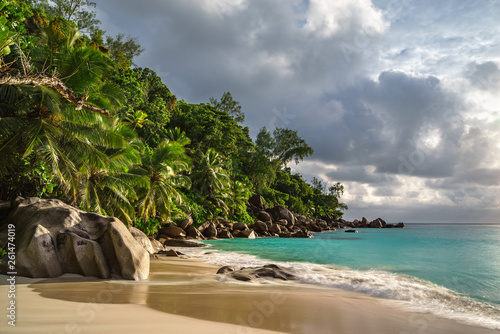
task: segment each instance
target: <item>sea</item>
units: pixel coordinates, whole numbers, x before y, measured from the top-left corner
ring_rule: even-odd
[[[500,330],[500,224],[473,223],[469,224],[447,224],[415,223],[406,225],[405,229],[357,229],[359,233],[347,233],[342,229],[314,234],[312,239],[259,238],[255,239],[227,239],[204,241],[212,247],[201,250],[191,250],[191,256],[215,265],[228,265],[238,268],[274,263],[291,270],[299,277],[299,282],[354,291],[396,302],[410,310],[457,320],[468,324]]]

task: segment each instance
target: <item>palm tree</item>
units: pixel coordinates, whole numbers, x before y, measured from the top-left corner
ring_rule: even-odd
[[[230,186],[226,192],[226,202],[229,209],[229,218],[233,219],[236,213],[241,213],[241,209],[245,210],[246,208],[245,204],[248,199],[252,194],[251,187],[247,179],[246,182],[242,182],[235,179],[230,180]]]
[[[226,195],[224,191],[230,181],[226,171],[226,163],[221,155],[218,154],[213,148],[209,148],[201,157],[200,161],[197,165],[194,173],[191,174],[191,179],[194,186],[201,196],[203,196],[210,212],[211,212],[214,217],[219,210],[225,213],[228,213],[228,207],[225,202]]]
[[[148,179],[148,186],[140,190],[138,203],[139,213],[145,222],[150,217],[159,216],[165,220],[171,217],[171,214],[175,206],[182,203],[182,197],[178,189],[180,187],[190,188],[191,183],[189,178],[181,173],[189,169],[189,160],[185,154],[184,146],[174,141],[163,140],[155,150],[146,150],[142,156],[140,166],[133,169],[131,173],[143,176]]]
[[[80,166],[79,170],[78,185],[76,197],[79,200],[80,206],[86,210],[118,217],[129,226],[134,221],[135,211],[131,201],[137,200],[137,196],[136,189],[148,187],[148,178],[129,172],[129,171],[135,164],[140,162],[140,152],[143,148],[142,142],[138,141],[134,132],[123,124],[115,121],[109,127],[124,138],[125,144],[120,147],[115,146],[109,147],[102,146],[97,148],[106,156],[102,162],[94,163],[90,161]]]

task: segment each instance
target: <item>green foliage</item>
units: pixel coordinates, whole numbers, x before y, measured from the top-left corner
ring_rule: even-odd
[[[2,0],[0,4],[0,65],[5,73],[16,75],[43,73],[57,77],[79,98],[89,105],[109,111],[116,118],[108,120],[99,114],[77,108],[52,88],[43,86],[0,86],[0,198],[9,199],[18,196],[61,197],[82,209],[120,218],[125,223],[134,225],[148,234],[154,234],[161,223],[185,218],[188,213],[197,225],[209,220],[226,219],[251,223],[254,219],[246,212],[246,201],[254,192],[262,195],[266,204],[287,206],[296,213],[331,219],[340,217],[347,206],[338,201],[344,190],[340,182],[328,188],[317,178],[310,185],[298,174],[292,174],[287,164],[292,161],[299,162],[314,152],[294,130],[277,128],[271,133],[265,128],[261,129],[254,144],[249,135],[249,129],[240,125],[244,118],[240,104],[226,91],[219,100],[211,98],[209,104],[191,104],[178,100],[153,70],[146,68],[133,68],[133,59],[143,51],[137,39],[121,34],[115,37],[105,36],[105,32],[99,28],[93,8],[96,4],[87,0],[44,0],[10,1]],[[82,29],[90,35],[81,35]]]
[[[60,196],[61,194],[54,179],[53,173],[43,160],[42,160],[34,153],[32,153],[23,160],[19,160],[18,166],[9,173],[0,176],[0,184],[3,184],[0,188],[0,198],[5,199],[13,199],[18,196],[31,197],[38,197],[43,198]]]
[[[225,112],[234,117],[235,121],[239,123],[243,123],[245,118],[244,114],[241,110],[241,106],[238,101],[233,100],[232,95],[228,92],[224,92],[222,96],[220,101],[214,98],[210,98],[210,103],[216,108],[224,112]]]
[[[111,79],[119,88],[124,98],[124,104],[125,108],[119,110],[119,116],[125,121],[132,125],[149,146],[156,147],[162,140],[167,138],[168,128],[173,126],[166,126],[169,122],[171,114],[171,110],[175,108],[176,98],[158,76],[150,69],[135,68],[122,71],[116,71]]]
[[[209,215],[206,209],[202,204],[204,199],[199,195],[192,191],[188,191],[185,196],[184,201],[181,207],[183,211],[190,215],[193,219],[194,225],[198,226],[202,224],[209,219]]]
[[[186,132],[187,137],[191,138],[191,143],[190,147],[193,151],[204,152],[211,148],[218,152],[224,152],[224,156],[229,158],[233,156],[237,156],[240,152],[252,149],[253,145],[248,135],[248,129],[240,127],[235,120],[226,112],[219,110],[213,106],[204,104],[198,105],[189,104],[182,101],[177,104],[170,120],[170,126],[179,128]]]
[[[155,150],[146,150],[141,157],[141,161],[140,165],[132,169],[131,173],[143,176],[147,179],[149,185],[139,190],[139,199],[137,204],[138,214],[146,220],[150,217],[159,216],[165,220],[171,218],[176,207],[182,203],[182,196],[178,189],[181,188],[190,188],[191,182],[189,178],[181,173],[189,169],[189,160],[185,154],[184,147],[177,142],[164,140]]]
[[[123,70],[127,69],[133,65],[133,58],[140,55],[144,50],[140,45],[137,40],[137,39],[130,36],[126,36],[123,34],[119,34],[115,37],[106,36],[106,45],[110,51],[111,57],[115,62],[116,66],[119,70]]]
[[[145,221],[143,217],[140,217],[135,220],[134,226],[149,236],[157,233],[158,232],[158,228],[162,223],[160,219],[155,218],[151,218],[151,217],[146,220]]]
[[[74,21],[80,31],[92,31],[98,28],[99,24],[101,23],[96,17],[96,12],[90,9],[96,7],[96,3],[88,0],[51,0],[50,2],[46,0],[32,0],[28,2],[34,7],[38,7],[44,10],[48,14],[53,17],[61,17],[68,21],[70,20]]]

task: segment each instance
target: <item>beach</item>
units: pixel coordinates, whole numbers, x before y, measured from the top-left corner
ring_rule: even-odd
[[[150,279],[143,281],[100,280],[67,274],[55,279],[31,279],[16,277],[16,327],[11,327],[4,316],[0,326],[1,333],[126,333],[149,332],[188,333],[402,333],[462,333],[466,334],[499,333],[494,330],[469,325],[423,313],[415,313],[399,308],[396,303],[348,291],[289,282],[259,284],[220,282],[216,276],[217,267],[193,259],[177,258],[162,258],[151,261]],[[0,276],[1,309],[7,312],[9,287],[6,276]]]

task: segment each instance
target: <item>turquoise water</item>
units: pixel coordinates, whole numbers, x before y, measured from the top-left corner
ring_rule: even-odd
[[[359,229],[357,234],[345,233],[343,229],[333,232],[316,233],[313,239],[293,239],[265,238],[253,240],[238,239],[209,241],[216,249],[251,254],[263,259],[286,262],[306,262],[346,267],[353,269],[366,270],[374,269],[413,276],[432,282],[473,298],[500,306],[500,225],[488,225],[412,224],[403,229]]]
[[[284,239],[276,238],[216,240],[207,242],[222,254],[235,254],[230,252],[252,255],[258,260],[292,263],[296,270],[304,272],[303,281],[355,290],[381,297],[409,301],[422,306],[433,304],[434,309],[445,310],[454,316],[460,310],[478,319],[478,314],[485,315],[484,322],[490,321],[491,327],[500,328],[500,322],[500,224],[410,224],[404,229],[359,229],[357,234],[346,233],[342,230],[314,234],[314,239]],[[324,265],[320,268],[330,268],[332,272],[325,274],[312,264]],[[222,260],[228,263],[228,255]]]

